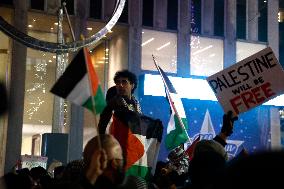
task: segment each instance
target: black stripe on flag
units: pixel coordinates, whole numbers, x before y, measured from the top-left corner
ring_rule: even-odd
[[[71,92],[80,80],[84,77],[87,72],[86,67],[84,53],[84,49],[82,48],[77,54],[68,66],[65,71],[62,75],[56,82],[50,91],[50,92],[63,98],[66,98]]]
[[[162,68],[159,67],[161,74],[165,81],[167,86],[168,86],[169,92],[171,93],[175,93],[176,94],[177,93],[174,87],[169,79],[165,73],[162,69]]]
[[[114,114],[123,124],[129,128],[133,134],[137,134],[139,135],[146,136],[147,139],[153,138],[157,138],[158,141],[161,142],[163,131],[163,126],[161,120],[152,118],[144,115],[141,115],[135,112],[131,111],[115,111]]]

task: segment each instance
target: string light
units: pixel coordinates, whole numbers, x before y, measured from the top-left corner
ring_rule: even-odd
[[[44,104],[46,102],[43,100],[45,93],[46,95],[46,85],[45,81],[46,81],[47,70],[46,66],[47,66],[46,60],[42,59],[35,59],[35,65],[32,67],[34,72],[35,72],[33,76],[32,82],[32,86],[30,88],[26,89],[28,101],[29,108],[26,112],[28,116],[28,119],[31,120],[35,117],[36,114]],[[42,124],[45,122],[38,118],[37,122]]]

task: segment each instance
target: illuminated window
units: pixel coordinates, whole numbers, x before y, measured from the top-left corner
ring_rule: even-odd
[[[284,11],[280,11],[279,13],[278,11],[278,22],[284,22]]]
[[[266,48],[267,46],[263,44],[259,44],[253,43],[243,42],[237,41],[236,46],[236,61],[238,62],[258,52],[261,50]]]
[[[190,54],[191,52],[190,59],[190,73],[191,75],[204,76],[209,76],[223,69],[223,40],[218,39],[208,38],[196,36],[191,36],[191,41],[190,48],[191,46]]]
[[[155,56],[158,63],[162,68],[165,72],[177,73],[177,36],[175,33],[163,32],[156,31],[143,29],[142,34],[142,45],[141,43],[142,49],[142,62],[141,66],[143,70],[151,70],[155,71],[157,70],[153,62],[152,55],[154,55]]]

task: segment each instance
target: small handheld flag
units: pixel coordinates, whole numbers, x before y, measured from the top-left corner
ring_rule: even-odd
[[[96,114],[100,114],[103,110],[106,105],[106,103],[102,89],[100,85],[98,77],[93,67],[91,60],[90,54],[86,48],[82,48],[74,58],[68,66],[62,76],[58,79],[54,85],[51,90],[52,93],[58,96],[68,100],[76,104],[84,107],[90,110]],[[87,75],[89,71],[89,76]],[[88,67],[87,69],[86,64]]]

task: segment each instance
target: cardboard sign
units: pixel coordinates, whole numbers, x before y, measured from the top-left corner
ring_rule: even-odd
[[[49,158],[41,156],[26,155],[22,155],[21,158],[21,160],[22,168],[26,168],[31,169],[31,168],[40,166],[46,169],[47,163],[47,159]]]
[[[249,57],[207,78],[207,81],[212,89],[223,108],[224,112],[233,111],[235,115],[245,112],[283,93],[284,93],[284,72],[281,66],[275,56],[271,48],[269,47]]]

